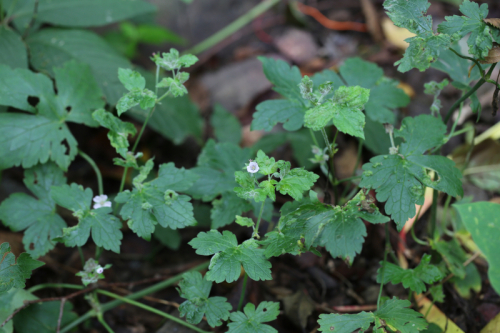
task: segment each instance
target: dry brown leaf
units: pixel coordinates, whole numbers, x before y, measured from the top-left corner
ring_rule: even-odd
[[[493,26],[500,29],[500,18],[487,18],[489,19],[484,19],[484,22]]]
[[[386,16],[382,21],[382,29],[388,41],[399,48],[405,50],[409,45],[409,43],[405,42],[405,39],[416,36],[414,33],[412,33],[406,29],[395,26],[393,22]]]
[[[361,0],[362,9],[364,14],[368,30],[376,42],[380,42],[383,41],[383,34],[381,28],[380,21],[375,6],[371,0]]]
[[[480,63],[485,64],[493,64],[499,62],[500,62],[500,45],[499,45],[495,43],[494,44],[492,48],[484,59],[485,60],[481,60]]]
[[[301,288],[297,292],[292,295],[288,296],[283,299],[285,315],[296,325],[300,327],[305,328],[307,324],[307,319],[309,315],[311,315],[315,308],[316,307],[314,301]]]

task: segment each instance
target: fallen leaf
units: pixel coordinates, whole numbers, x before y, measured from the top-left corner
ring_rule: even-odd
[[[314,301],[304,292],[301,287],[297,292],[292,295],[288,296],[283,299],[285,315],[296,325],[304,329],[307,324],[307,319],[309,315],[311,315],[315,308],[316,307]]]
[[[388,41],[400,49],[404,50],[410,45],[405,40],[405,39],[416,36],[416,35],[412,33],[406,29],[395,26],[393,22],[386,16],[382,21],[382,29]]]
[[[488,18],[483,20],[485,21],[484,22],[495,27],[500,29],[500,18]]]
[[[499,45],[495,43],[491,49],[490,50],[488,54],[484,59],[485,60],[480,60],[480,63],[485,64],[492,64],[496,63],[500,61],[500,45]]]
[[[415,295],[418,305],[419,312],[426,316],[427,313],[426,320],[430,323],[434,323],[447,333],[465,333],[450,319],[431,301],[426,297],[419,295]]]
[[[479,332],[482,333],[496,333],[500,332],[500,314],[498,314]]]

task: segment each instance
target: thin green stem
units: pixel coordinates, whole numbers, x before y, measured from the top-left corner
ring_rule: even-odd
[[[88,155],[79,149],[78,150],[78,154],[86,160],[91,166],[96,174],[97,178],[99,195],[101,195],[104,193],[103,188],[103,182],[101,173],[99,169],[93,159]]]
[[[53,283],[49,283],[45,284],[40,284],[32,287],[26,290],[27,292],[32,293],[36,292],[36,291],[47,288],[61,288],[76,289],[80,289],[78,290],[84,289],[84,286],[80,285],[73,284]]]
[[[280,0],[267,0],[261,2],[259,4],[224,28],[208,38],[184,52],[186,54],[198,54],[216,45],[240,29],[265,12],[273,6],[280,2]]]
[[[131,152],[134,153],[137,148],[139,142],[146,127],[148,122],[152,115],[155,109],[158,102],[158,99],[155,104],[150,110],[142,126],[138,136],[134,143],[133,147]],[[125,167],[123,173],[118,193],[122,192],[124,188],[125,183],[127,176],[128,171],[129,167]],[[155,86],[155,94],[157,95],[160,67],[158,64],[156,69]],[[114,214],[116,215],[118,211],[118,205],[115,205],[114,210]],[[170,89],[165,93],[168,94],[170,90]]]
[[[95,253],[95,258],[93,259],[98,260],[99,260],[100,257],[102,253],[103,248],[99,246],[96,246]]]
[[[114,333],[114,332],[105,321],[103,317],[102,313],[98,313],[97,316],[98,321],[105,327],[108,333]]]
[[[464,176],[472,174],[482,173],[487,172],[500,171],[500,165],[496,164],[498,165],[489,165],[473,167],[468,168],[463,171],[463,174]]]
[[[422,204],[419,208],[419,209],[412,225],[410,229],[410,230],[412,237],[417,244],[428,246],[428,243],[424,241],[419,239],[416,235],[414,229],[415,224],[418,220],[420,216],[420,214],[423,206]]]
[[[329,156],[331,160],[332,159],[334,154],[331,146],[329,142],[329,141],[325,128],[322,128],[321,131],[323,137],[326,145],[329,152]]]
[[[245,271],[242,287],[242,291],[240,297],[239,303],[238,304],[237,311],[241,311],[243,304],[246,292],[246,287],[248,276],[248,275]]]
[[[380,302],[383,290],[384,282],[385,268],[385,264],[387,261],[387,254],[389,251],[390,246],[389,229],[389,225],[387,222],[385,225],[385,243],[384,258],[382,266],[381,278],[381,282],[378,296],[377,301],[377,311],[380,307]]]
[[[151,312],[168,319],[180,324],[196,332],[203,333],[210,333],[203,330],[178,318],[174,316],[159,310],[152,307],[119,295],[112,293],[108,291],[98,289],[96,292],[107,296],[135,306]]]
[[[424,316],[424,319],[426,319],[426,318],[430,312],[430,311],[432,308],[435,302],[433,299],[432,301]]]
[[[431,210],[430,230],[430,234],[433,239],[434,239],[436,229],[437,213],[437,207],[438,201],[437,203],[438,197],[438,192],[435,188],[433,191],[433,196]]]
[[[168,287],[176,283],[182,279],[184,272],[173,277],[158,283],[154,285],[132,294],[128,295],[124,298],[131,300],[138,299]],[[96,314],[95,310],[91,310],[86,313],[75,320],[63,328],[59,333],[64,333],[69,331],[83,322],[97,315]],[[101,312],[103,313],[107,311],[116,307],[124,302],[123,300],[117,299],[101,305]],[[187,271],[200,271],[205,269],[209,267],[209,262],[205,262]]]
[[[478,68],[480,72],[481,77],[483,77],[485,76],[484,71],[480,63],[475,59],[471,57],[465,56],[461,54],[452,48],[450,46],[449,50],[450,50],[454,53],[461,58],[469,60],[475,63],[475,64]]]
[[[336,181],[336,184],[339,184],[343,182],[350,181],[355,180],[353,179],[358,179],[362,177],[361,175],[357,175],[359,176],[354,176],[346,178],[339,180]]]
[[[83,252],[81,247],[79,246],[77,247],[79,254],[82,264],[82,268],[85,264],[85,260]]]
[[[455,109],[464,101],[468,98],[482,86],[486,81],[484,78],[481,78],[472,88],[451,106],[446,115],[444,121],[445,125],[448,122],[452,115]],[[493,71],[494,68],[496,64],[493,64],[489,69],[486,75],[487,76],[489,77]]]
[[[449,136],[452,137],[457,136],[470,131],[472,130],[472,127],[464,127],[466,128],[462,128],[462,129],[455,132],[451,132],[453,133]]]
[[[309,131],[311,135],[313,142],[319,149],[320,147],[315,134],[313,130],[309,128]]]
[[[252,237],[260,238],[258,234],[259,227],[261,220],[264,208],[265,202],[265,200],[264,200],[261,205],[261,206],[257,222]]]
[[[356,172],[358,168],[361,158],[362,149],[364,141],[363,139],[360,139],[358,143],[357,159],[356,162],[355,166],[352,173],[352,176],[348,178],[336,182],[336,184],[339,184],[340,182],[347,181],[358,178],[362,177],[360,176],[356,176]],[[346,185],[341,195],[341,198],[343,198],[349,189]]]

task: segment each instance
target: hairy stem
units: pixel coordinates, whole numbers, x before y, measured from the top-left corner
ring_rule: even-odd
[[[109,326],[104,319],[102,313],[98,313],[97,316],[98,321],[104,326],[108,333],[114,333],[114,331]]]
[[[197,54],[201,53],[206,50],[216,45],[240,29],[265,12],[273,6],[280,2],[280,0],[267,0],[263,1],[246,13],[221,30],[211,36],[198,44],[187,50],[183,53]]]
[[[47,288],[61,288],[76,289],[80,290],[85,288],[84,286],[80,285],[73,284],[55,283],[47,283],[45,284],[40,284],[32,287],[26,290],[27,292],[32,293],[33,293],[39,290]]]
[[[265,200],[264,200],[261,205],[261,206],[257,222],[255,227],[254,232],[252,236],[253,237],[259,238],[258,232],[264,208],[265,202]]]
[[[486,81],[484,78],[481,78],[472,88],[451,106],[446,115],[444,121],[445,125],[448,122],[452,115],[455,109],[464,101],[468,98],[482,86]],[[489,69],[486,75],[488,78],[491,74],[496,64],[495,62]]]
[[[112,293],[108,291],[98,289],[96,292],[121,301],[135,306],[151,312],[168,319],[180,324],[196,332],[203,333],[210,333],[205,331],[174,316],[159,310],[152,307],[130,299],[127,297],[123,297],[119,295]]]
[[[245,271],[242,287],[242,291],[240,297],[239,303],[238,304],[237,311],[241,311],[244,300],[245,295],[246,291],[246,287],[248,276],[248,275]]]
[[[418,220],[420,216],[420,214],[423,206],[422,204],[419,208],[419,209],[412,225],[410,229],[410,230],[412,237],[416,243],[422,245],[426,246],[430,245],[428,243],[424,241],[419,239],[416,235],[414,229],[415,224]]]
[[[389,252],[390,246],[389,224],[387,222],[385,225],[385,246],[384,257],[381,275],[381,283],[377,300],[377,311],[380,307],[380,302],[383,290],[384,282],[385,268],[385,264],[387,260],[387,253]]]
[[[124,298],[131,300],[138,299],[168,287],[176,283],[182,279],[184,272],[171,278],[158,283],[154,285],[132,294],[128,295]],[[60,333],[68,332],[75,327],[81,323],[97,315],[96,314],[95,310],[91,310],[86,313],[75,320],[63,328]],[[115,300],[101,305],[101,312],[103,313],[107,311],[116,307],[124,302],[123,300],[119,299],[115,299]],[[209,267],[209,262],[205,262],[187,271],[200,271],[205,269]]]

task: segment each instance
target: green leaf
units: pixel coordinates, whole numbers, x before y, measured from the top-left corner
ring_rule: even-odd
[[[19,288],[21,289],[25,287],[25,280],[31,277],[31,271],[45,264],[43,262],[32,259],[30,255],[26,253],[21,253],[16,260],[15,256],[11,251],[9,243],[1,243],[0,248],[0,295],[8,291],[12,288]]]
[[[25,170],[25,177],[24,181],[27,187],[39,198],[38,200],[24,193],[15,193],[1,203],[0,208],[0,220],[14,232],[25,230],[23,241],[26,250],[33,258],[37,258],[45,254],[54,248],[55,244],[50,240],[62,235],[62,230],[67,226],[65,222],[56,212],[55,202],[50,198],[50,189],[52,185],[61,185],[67,183],[62,170],[52,163],[48,163]]]
[[[139,236],[149,240],[155,229],[155,226],[158,222],[164,228],[168,227],[174,230],[197,224],[193,214],[193,207],[190,201],[191,197],[184,195],[180,195],[175,191],[184,191],[193,185],[193,184],[198,177],[189,170],[175,168],[173,163],[165,164],[161,165],[158,178],[146,183],[142,183],[149,173],[152,167],[152,162],[149,167],[141,171],[140,178],[134,179],[134,189],[131,191],[127,190],[118,194],[114,201],[120,203],[124,203],[119,213],[124,219],[128,219],[128,226]]]
[[[4,25],[0,26],[0,64],[4,64],[9,66],[12,68],[22,68],[27,69],[28,67],[27,51],[25,46],[21,37],[18,33]]]
[[[459,214],[462,222],[470,233],[475,243],[487,259],[489,266],[488,275],[492,286],[498,294],[500,290],[500,256],[498,248],[494,245],[500,236],[500,205],[488,202],[476,202],[467,204],[457,204],[453,205]]]
[[[265,175],[271,175],[278,171],[278,164],[273,157],[269,158],[262,150],[259,150],[256,157],[255,162],[258,164],[259,168],[259,173]]]
[[[365,122],[365,117],[361,110],[363,109],[369,98],[369,90],[356,86],[354,87],[340,87],[335,92],[333,100],[329,100],[323,104],[315,107],[306,111],[304,120],[305,126],[310,128],[316,131],[320,130],[324,127],[332,120],[334,125],[341,131],[348,134],[359,137],[364,139],[363,129]]]
[[[403,72],[403,73],[415,68],[423,71],[430,67],[431,64],[436,61],[440,53],[449,48],[452,42],[449,35],[443,34],[439,35],[425,34],[423,35],[409,38],[404,40],[410,44],[405,53],[403,58],[395,63],[398,67],[398,71]]]
[[[206,275],[207,280],[219,283],[223,281],[232,282],[237,280],[241,274],[241,265],[252,280],[271,280],[271,264],[264,256],[264,250],[258,248],[258,244],[254,239],[250,239],[238,245],[235,235],[228,231],[224,231],[222,235],[215,229],[205,233],[201,231],[189,244],[196,249],[196,253],[200,255],[214,255],[211,260],[209,270]]]
[[[62,316],[60,317],[61,301],[52,301],[43,303],[32,304],[28,307],[20,311],[14,318],[14,325],[16,332],[23,333],[37,332],[40,333],[51,333],[57,330],[58,323],[60,318],[61,328],[77,319],[78,315],[72,311],[73,307],[69,301],[64,303]]]
[[[318,322],[320,325],[319,332],[351,333],[359,328],[362,331],[368,330],[371,324],[374,323],[376,329],[382,327],[381,332],[385,332],[387,327],[393,331],[397,331],[403,333],[417,333],[423,330],[427,327],[427,323],[420,313],[408,308],[412,304],[408,301],[394,298],[385,302],[377,311],[368,313],[363,311],[357,314],[346,314],[342,315],[336,314],[321,314]]]
[[[255,225],[255,223],[251,218],[239,216],[237,214],[235,222],[239,225],[246,227],[254,227]]]
[[[60,167],[65,170],[77,154],[77,142],[70,132],[65,122],[83,123],[90,126],[97,125],[90,112],[105,105],[101,98],[101,93],[94,80],[87,65],[73,61],[67,63],[61,68],[54,68],[55,78],[58,91],[58,95],[54,95],[54,88],[50,79],[42,74],[37,74],[25,69],[17,69],[13,70],[4,65],[0,65],[0,84],[0,104],[14,107],[36,114],[32,115],[21,113],[0,113],[0,131],[4,134],[0,141],[0,169],[21,165],[26,169],[40,162],[44,163],[49,160],[53,161]],[[40,99],[35,108],[29,105],[27,101],[29,96]],[[78,80],[73,79],[77,76]]]
[[[289,131],[294,131],[301,128],[304,122],[304,117],[305,109],[302,104],[294,100],[268,100],[257,105],[256,110],[257,110],[253,115],[253,119],[251,127],[251,130],[262,130],[269,131],[278,123],[283,123],[284,128]]]
[[[373,204],[370,207],[374,212],[368,212],[363,209],[362,203],[367,199],[361,190],[354,198],[345,205],[333,207],[319,202],[307,203],[281,217],[280,224],[281,232],[287,237],[294,237],[296,242],[304,237],[306,248],[319,245],[324,246],[330,252],[333,257],[340,257],[347,260],[352,263],[357,253],[360,253],[366,232],[366,228],[361,218],[373,223],[384,223],[389,221],[388,217],[383,216]],[[277,250],[274,249],[269,251],[277,254]],[[290,240],[285,239],[291,245]]]
[[[51,194],[52,198],[58,205],[73,211],[73,215],[78,218],[79,222],[76,226],[63,229],[63,234],[60,240],[70,247],[79,246],[83,246],[87,241],[92,231],[92,238],[95,244],[113,252],[120,253],[120,248],[121,240],[123,236],[121,232],[122,223],[114,215],[110,214],[113,209],[106,207],[91,210],[90,207],[93,194],[90,188],[85,189],[80,185],[73,183],[71,185],[51,186]]]
[[[464,16],[456,16],[458,15],[444,17],[446,21],[438,25],[438,32],[450,35],[459,35],[453,38],[459,39],[470,33],[470,35],[467,42],[469,46],[469,53],[475,58],[481,59],[487,56],[492,46],[493,40],[491,29],[484,21],[488,14],[488,4],[482,4],[481,7],[476,3],[468,0],[464,0],[460,7],[460,11]]]
[[[245,200],[240,198],[232,192],[226,192],[222,194],[221,199],[217,199],[212,202],[213,207],[210,212],[211,221],[211,229],[217,229],[232,223],[234,220],[235,222],[236,215],[239,215],[252,209],[254,207]]]
[[[143,110],[147,110],[155,106],[157,96],[151,90],[147,89],[139,89],[135,88],[121,97],[118,101],[116,106],[119,117],[123,113],[135,106],[139,105]]]
[[[215,136],[218,142],[230,142],[235,144],[239,144],[241,140],[242,136],[241,124],[238,119],[231,113],[218,104],[217,103],[214,107],[213,113],[210,119],[210,123],[213,128]]]
[[[346,83],[350,86],[361,86],[359,87],[370,89],[377,84],[377,81],[382,78],[384,74],[383,70],[379,66],[374,63],[362,60],[361,58],[356,57],[347,59],[344,63],[339,69],[339,71]]]
[[[425,15],[430,4],[427,0],[417,0],[410,2],[403,0],[385,0],[384,7],[387,11],[387,13],[396,26],[408,29],[411,32],[415,33],[417,36],[405,40],[410,44],[405,53],[403,58],[394,64],[399,65],[398,70],[401,72],[405,72],[413,68],[416,68],[422,71],[430,67],[431,63],[435,61],[439,56],[440,52],[448,48],[452,42],[450,36],[445,34],[435,35],[432,29],[432,17]]]
[[[396,26],[408,29],[411,32],[418,35],[423,33],[432,31],[432,18],[429,16],[425,16],[425,14],[430,5],[429,0],[413,0],[411,3],[405,0],[386,0],[383,5],[386,10],[388,15]]]
[[[388,262],[381,262],[381,266],[377,272],[377,282],[381,284],[382,278],[382,270],[384,278],[383,284],[390,282],[393,284],[397,284],[402,283],[405,288],[409,288],[414,292],[420,294],[427,289],[424,283],[431,284],[444,278],[444,276],[438,267],[430,264],[431,256],[426,254],[425,254],[418,266],[414,269],[404,269],[398,266]]]
[[[212,282],[207,280],[198,272],[188,272],[183,275],[183,279],[179,284],[179,292],[181,297],[187,299],[187,300],[180,305],[179,309],[181,317],[186,316],[186,318],[189,323],[196,324],[200,323],[205,314],[210,327],[214,327],[222,325],[222,320],[228,320],[232,306],[228,303],[226,298],[222,297],[209,297],[210,291],[212,287]]]
[[[92,115],[93,119],[97,121],[100,125],[110,130],[108,133],[108,138],[111,144],[122,157],[126,158],[129,146],[128,135],[135,136],[136,132],[136,128],[132,123],[124,122],[117,117],[103,109],[99,109],[94,111]]]
[[[172,71],[180,69],[184,67],[190,67],[199,60],[196,56],[189,54],[179,56],[179,52],[175,49],[171,48],[168,53],[164,53],[160,56],[159,54],[155,54],[152,59],[157,65],[163,68],[168,71]]]
[[[307,171],[303,169],[297,168],[290,170],[290,163],[285,161],[286,168],[280,168],[280,180],[278,184],[276,184],[276,188],[280,193],[284,195],[288,194],[289,195],[296,200],[300,200],[303,196],[302,193],[309,190],[320,176],[312,172]]]
[[[191,195],[196,198],[200,198],[204,201],[212,201],[216,196],[225,192],[232,191],[237,185],[235,178],[235,171],[241,170],[248,161],[250,157],[250,151],[247,149],[243,149],[232,143],[216,143],[212,140],[209,140],[198,157],[197,167],[190,169],[200,177],[190,189],[186,193]]]
[[[279,314],[279,302],[267,302],[265,301],[260,303],[256,309],[254,304],[250,303],[247,303],[243,310],[244,312],[239,311],[231,313],[230,317],[231,321],[228,325],[229,329],[226,333],[237,333],[241,332],[250,333],[277,333],[278,331],[272,327],[263,323],[275,320]]]
[[[272,58],[262,57],[257,57],[262,63],[264,73],[267,78],[273,85],[274,90],[289,100],[296,100],[301,103],[302,99],[299,87],[302,79],[299,69],[295,66],[290,67],[284,60],[276,60]]]
[[[385,210],[395,221],[399,231],[403,227],[407,220],[416,214],[415,204],[422,204],[425,185],[426,186],[445,192],[452,196],[462,196],[463,192],[461,180],[461,174],[453,162],[445,157],[433,155],[423,155],[426,151],[443,143],[446,127],[440,120],[428,115],[422,115],[414,118],[404,117],[400,130],[395,131],[395,136],[403,138],[405,142],[401,144],[398,155],[383,155],[372,158],[369,163],[363,165],[364,171],[360,187],[376,189],[377,195],[377,201],[386,202]],[[433,170],[437,173],[436,180],[431,180],[427,174],[427,170]]]
[[[39,23],[48,23],[54,25],[73,27],[89,27],[106,25],[137,16],[154,12],[157,9],[152,5],[144,1],[98,0],[53,0],[49,1],[42,1],[38,4],[36,20]],[[25,27],[32,18],[35,0],[25,0],[18,5],[13,12],[17,25]]]
[[[130,62],[114,51],[103,39],[93,32],[84,30],[71,30],[52,28],[48,28],[35,33],[29,36],[26,42],[30,50],[30,58],[31,64],[37,71],[46,72],[53,76],[53,67],[74,59],[82,62],[88,64],[97,83],[106,97],[108,103],[114,105],[125,92],[124,88],[117,76],[118,68],[131,68]],[[76,84],[80,80],[74,80]],[[33,14],[31,9],[30,16]]]
[[[144,77],[138,72],[134,71],[130,69],[123,68],[119,68],[118,71],[118,77],[120,81],[128,91],[131,91],[135,89],[143,90],[144,89],[146,85],[146,81]]]

